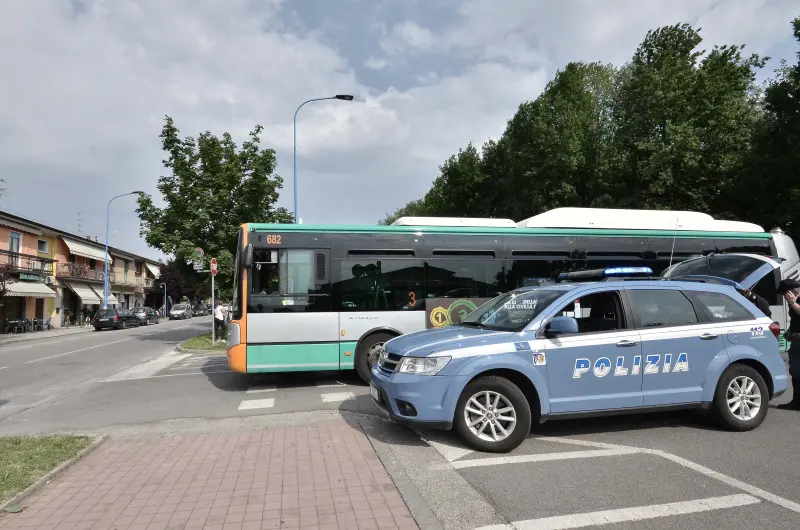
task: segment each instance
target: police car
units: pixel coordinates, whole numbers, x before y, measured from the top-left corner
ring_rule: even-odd
[[[656,278],[648,268],[619,268],[569,273],[553,284],[515,289],[484,304],[455,325],[402,336],[387,341],[376,365],[372,368],[370,388],[373,400],[400,424],[454,429],[473,449],[491,452],[508,452],[522,443],[533,424],[560,418],[681,408],[702,408],[728,430],[749,431],[764,422],[770,399],[788,390],[787,368],[779,352],[780,327],[741,294],[781,267],[777,260],[758,255],[720,254],[683,261]]]

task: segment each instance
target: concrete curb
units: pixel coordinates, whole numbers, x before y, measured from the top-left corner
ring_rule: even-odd
[[[38,479],[30,486],[10,499],[0,504],[0,512],[4,512],[8,508],[19,504],[32,494],[36,492],[59,474],[66,470],[100,445],[108,438],[108,435],[100,435],[93,440],[88,446],[83,449],[74,457],[62,463],[55,468]]]
[[[443,526],[403,468],[390,448],[381,438],[385,438],[386,434],[384,430],[388,424],[383,418],[356,419],[357,423],[367,438],[393,482],[420,530],[442,530]]]
[[[21,343],[25,343],[39,340],[56,339],[79,334],[86,333],[92,330],[92,328],[83,330],[71,332],[60,332],[56,335],[39,336],[35,335],[35,332],[30,334],[29,336],[25,336],[11,340],[0,340],[0,347]]]

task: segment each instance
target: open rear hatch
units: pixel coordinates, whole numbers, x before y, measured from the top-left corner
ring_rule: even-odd
[[[749,290],[756,286],[765,276],[772,274],[781,267],[782,258],[776,258],[755,254],[732,253],[730,254],[711,254],[707,256],[690,259],[671,266],[662,273],[662,277],[677,279],[681,278],[692,279],[701,279],[731,285],[742,291]]]

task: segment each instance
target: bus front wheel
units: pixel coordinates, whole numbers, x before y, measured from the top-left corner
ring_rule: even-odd
[[[363,339],[359,343],[356,350],[355,361],[356,370],[359,376],[365,383],[369,383],[371,369],[376,364],[384,343],[395,336],[388,333],[375,333]]]

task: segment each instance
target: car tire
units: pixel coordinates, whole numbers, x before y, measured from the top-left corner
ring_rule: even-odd
[[[99,332],[101,329],[100,327],[95,327],[95,329],[94,327],[95,331]]]
[[[365,383],[369,383],[371,376],[371,368],[377,361],[380,350],[383,344],[395,336],[388,333],[375,333],[363,339],[358,343],[355,354],[355,364],[356,370],[359,376]]]
[[[757,428],[764,420],[768,412],[770,396],[768,386],[759,372],[752,367],[742,364],[734,364],[727,368],[719,379],[711,409],[711,417],[720,427],[733,431],[748,431]],[[728,400],[744,395],[739,404],[735,401],[729,405]],[[752,406],[755,402],[758,406],[758,410],[752,414]],[[740,392],[743,387],[746,393]],[[743,410],[747,404],[747,411]]]
[[[532,414],[527,397],[518,386],[506,378],[497,376],[485,376],[474,380],[465,387],[456,405],[454,421],[454,428],[464,442],[476,450],[495,453],[506,453],[521,445],[531,431]],[[516,418],[515,422],[494,419],[495,413],[490,407],[489,416],[483,416],[484,421],[475,427],[483,426],[487,431],[474,431],[470,424],[482,417],[470,411],[479,411],[472,401],[475,397],[482,408],[486,409],[482,401],[487,395],[491,405],[498,403],[497,410],[504,410],[502,418]],[[498,428],[513,428],[505,437]],[[501,438],[492,441],[492,426]],[[496,423],[486,423],[487,419]]]

